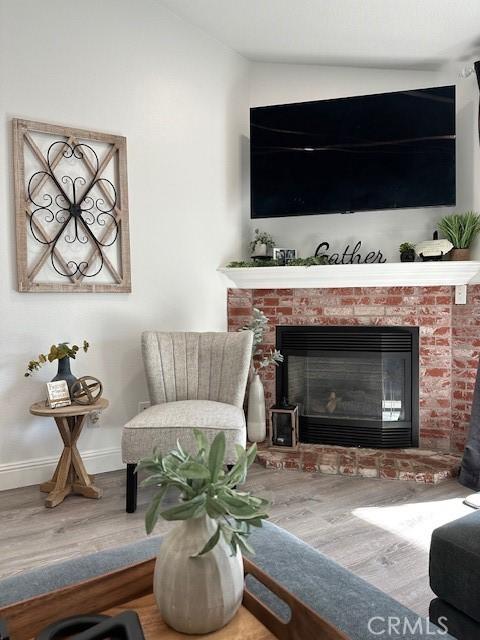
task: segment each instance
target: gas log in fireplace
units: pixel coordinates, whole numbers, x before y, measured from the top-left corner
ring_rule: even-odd
[[[285,357],[284,364],[277,370],[276,389],[278,403],[284,398],[299,405],[300,421],[300,441],[306,443],[369,447],[418,447],[419,408],[418,397],[419,381],[418,328],[402,327],[342,327],[278,326],[276,330],[276,345]]]

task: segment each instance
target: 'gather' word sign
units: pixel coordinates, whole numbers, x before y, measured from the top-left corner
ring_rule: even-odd
[[[380,250],[376,251],[370,251],[363,257],[360,252],[362,241],[358,241],[352,250],[348,244],[342,253],[336,253],[328,254],[330,246],[328,242],[323,242],[319,244],[315,252],[315,257],[320,257],[324,256],[327,260],[329,264],[356,264],[365,263],[385,263],[386,259]]]

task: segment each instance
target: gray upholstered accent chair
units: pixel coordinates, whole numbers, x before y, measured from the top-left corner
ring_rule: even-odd
[[[134,512],[136,508],[137,483],[135,467],[139,460],[152,454],[155,446],[164,454],[176,447],[177,438],[186,452],[194,445],[193,428],[202,429],[210,442],[220,430],[226,434],[226,460],[229,464],[235,461],[235,444],[246,446],[246,429],[243,404],[251,357],[253,336],[251,332],[225,333],[171,333],[150,331],[142,334],[142,350],[151,403],[151,407],[139,414],[124,426],[122,436],[122,459],[127,465],[127,512]]]

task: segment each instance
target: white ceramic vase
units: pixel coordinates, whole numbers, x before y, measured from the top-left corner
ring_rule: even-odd
[[[217,523],[206,515],[196,518],[183,521],[164,537],[157,558],[154,577],[154,592],[157,605],[164,621],[178,632],[190,634],[207,634],[225,626],[233,617],[241,605],[244,585],[243,560],[240,551],[233,557],[229,548],[222,535],[216,546],[204,555],[199,557],[191,557],[200,552],[217,528]]]
[[[247,436],[249,441],[258,443],[263,442],[266,438],[266,420],[265,397],[263,384],[258,373],[254,373],[250,383],[248,401],[247,426]]]
[[[268,249],[266,244],[262,243],[257,243],[254,248],[253,255],[253,256],[260,257],[264,257],[268,255]]]

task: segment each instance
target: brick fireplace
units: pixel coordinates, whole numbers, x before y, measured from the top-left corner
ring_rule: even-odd
[[[419,422],[420,450],[410,450],[409,461],[424,450],[435,459],[450,460],[463,451],[469,423],[471,405],[480,349],[480,285],[470,285],[468,289],[467,305],[455,305],[453,286],[406,287],[327,288],[317,289],[228,289],[228,329],[234,331],[248,323],[254,306],[265,312],[270,322],[265,344],[267,348],[275,346],[275,327],[281,325],[419,327]],[[262,373],[268,407],[275,402],[275,371],[271,368]],[[302,459],[308,454],[334,454],[328,447],[305,445],[297,457],[290,456],[291,461]],[[363,455],[353,450],[336,447],[337,455]],[[388,450],[400,456],[400,450]],[[271,453],[271,460],[275,461],[276,454]],[[344,467],[352,466],[344,460]],[[320,467],[321,461],[317,460],[316,467]]]

